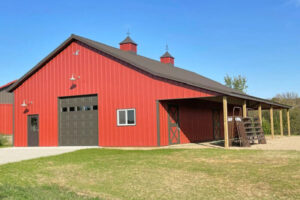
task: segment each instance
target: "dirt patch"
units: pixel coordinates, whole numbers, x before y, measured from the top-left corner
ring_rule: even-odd
[[[270,136],[266,136],[267,144],[254,144],[250,146],[252,147],[230,147],[230,149],[248,149],[267,150],[293,150],[300,151],[300,136],[282,136],[284,137],[276,136],[273,140]],[[106,147],[106,149],[114,149],[133,150],[143,150],[164,149],[197,149],[216,148],[221,149],[225,148],[221,145],[220,146],[221,141],[219,142],[210,142],[196,143],[180,144],[167,146],[159,147]]]
[[[274,137],[274,139],[273,139],[269,136],[266,137],[267,141],[267,144],[255,144],[248,148],[232,147],[233,149],[237,148],[238,149],[249,149],[268,150],[293,150],[300,151],[300,136],[289,136],[291,137],[285,136],[282,137],[278,136]]]

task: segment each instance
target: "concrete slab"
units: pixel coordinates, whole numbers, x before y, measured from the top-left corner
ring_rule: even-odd
[[[93,148],[100,148],[98,147],[10,147],[8,148],[0,148],[0,164],[4,164],[13,162],[17,162],[19,161],[32,159],[36,158],[49,156],[62,154],[65,153],[71,152],[82,149]]]

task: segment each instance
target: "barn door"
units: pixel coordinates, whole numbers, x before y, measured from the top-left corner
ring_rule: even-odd
[[[27,134],[28,146],[39,146],[39,120],[38,115],[28,115],[27,122]]]
[[[168,105],[168,129],[169,141],[169,145],[175,144],[179,144],[180,142],[180,136],[179,119],[179,109],[178,105]]]
[[[220,140],[221,138],[221,134],[220,119],[220,111],[219,109],[217,110],[212,110],[213,122],[213,131],[214,139],[216,140]]]
[[[59,117],[59,146],[98,146],[98,99],[97,95],[85,95],[87,96],[82,96],[62,97],[58,99]]]

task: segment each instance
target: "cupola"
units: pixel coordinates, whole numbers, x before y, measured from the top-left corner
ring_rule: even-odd
[[[170,65],[174,65],[174,58],[168,51],[168,49],[160,58],[161,63],[170,64]]]
[[[128,35],[123,41],[118,44],[120,44],[120,48],[121,50],[131,52],[136,54],[137,52],[137,45]]]

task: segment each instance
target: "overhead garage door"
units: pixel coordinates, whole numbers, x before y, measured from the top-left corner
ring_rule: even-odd
[[[98,145],[98,99],[96,95],[91,96],[80,96],[59,98],[59,131],[59,145],[64,146],[93,146]]]

